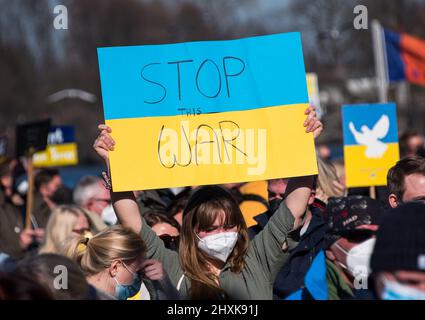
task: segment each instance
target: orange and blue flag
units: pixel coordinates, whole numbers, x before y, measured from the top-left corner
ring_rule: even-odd
[[[385,29],[384,32],[385,41],[388,66],[388,75],[390,81],[407,81],[416,85],[425,86],[425,40],[403,33],[398,33]]]

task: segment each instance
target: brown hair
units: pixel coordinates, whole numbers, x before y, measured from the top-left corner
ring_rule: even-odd
[[[191,279],[191,286],[189,290],[189,295],[191,299],[216,299],[221,296],[225,295],[225,293],[216,282],[216,277],[211,272],[208,265],[207,255],[198,249],[198,240],[195,233],[196,229],[201,230],[205,230],[211,227],[219,214],[225,212],[225,225],[237,225],[239,236],[237,242],[228,260],[232,272],[240,273],[245,265],[245,256],[249,243],[246,224],[238,205],[229,192],[218,186],[205,186],[197,189],[191,196],[183,213],[183,222],[181,231],[179,253],[181,264],[186,276]]]
[[[77,262],[86,276],[95,275],[109,267],[114,260],[131,261],[143,257],[146,251],[146,246],[140,236],[130,229],[120,225],[116,225],[105,229],[90,239],[82,237],[72,239],[66,251],[66,255]]]
[[[47,184],[52,181],[55,176],[60,176],[60,173],[58,169],[52,168],[44,168],[39,171],[35,176],[34,181],[34,186],[36,191],[40,191],[41,186]]]
[[[55,300],[75,300],[88,299],[90,294],[90,287],[78,265],[73,261],[66,257],[58,254],[50,254],[43,254],[23,260],[18,266],[17,271],[28,276],[47,290]],[[64,288],[55,286],[56,279],[60,273],[58,266],[66,270],[66,287]]]
[[[157,211],[149,211],[144,214],[143,217],[148,225],[151,227],[159,223],[166,223],[170,225],[180,231],[180,226],[177,221],[173,218],[168,216],[164,213]]]
[[[387,187],[390,194],[394,194],[398,199],[402,199],[403,195],[405,191],[405,177],[412,174],[418,174],[425,175],[425,158],[417,156],[410,157],[406,157],[398,161],[395,166],[391,168],[388,172],[387,177]]]
[[[406,156],[409,152],[410,150],[409,143],[408,143],[411,138],[416,137],[422,137],[422,136],[418,131],[414,130],[407,130],[401,135],[399,139],[399,143],[400,153],[402,157]]]

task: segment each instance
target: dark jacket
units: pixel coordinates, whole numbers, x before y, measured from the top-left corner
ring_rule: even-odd
[[[19,236],[21,232],[24,228],[24,222],[23,215],[20,209],[11,203],[0,188],[0,252],[6,253],[13,259],[19,259],[24,256],[24,252],[21,248],[19,244],[20,237]]]
[[[151,211],[156,212],[162,212],[167,213],[171,204],[175,202],[178,199],[186,195],[190,192],[190,188],[186,188],[182,191],[176,196],[168,189],[164,189],[150,190],[142,191],[140,195],[138,196],[137,201],[142,217],[146,213]]]
[[[36,228],[46,228],[48,220],[50,216],[51,212],[51,210],[47,204],[44,200],[42,196],[39,192],[35,192],[34,196],[33,209],[33,221],[34,223],[35,220],[36,225],[33,223],[33,227]]]
[[[354,290],[354,298],[352,299],[359,300],[380,300],[378,297],[372,276],[369,276],[368,282],[367,289],[360,289]]]
[[[327,228],[322,215],[326,206],[317,199],[314,204],[309,208],[312,215],[310,223],[305,233],[299,237],[299,245],[292,251],[287,263],[280,270],[275,280],[273,290],[275,299],[283,299],[287,297],[292,293],[304,287],[304,280],[308,270],[309,270],[315,257],[324,247],[324,237]],[[264,228],[270,218],[270,213],[267,212],[254,218],[258,224],[250,228],[248,232],[250,237],[259,232]]]

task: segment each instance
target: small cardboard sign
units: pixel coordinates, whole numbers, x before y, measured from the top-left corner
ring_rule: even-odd
[[[45,120],[23,124],[16,127],[16,141],[17,145],[16,152],[17,157],[28,156],[38,151],[45,150],[47,145],[47,139],[50,127],[51,121],[50,119]]]

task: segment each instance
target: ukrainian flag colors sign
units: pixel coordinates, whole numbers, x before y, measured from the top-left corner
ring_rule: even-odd
[[[346,105],[342,107],[343,137],[344,135],[344,153],[347,187],[379,186],[386,185],[386,178],[388,170],[399,160],[398,131],[397,129],[396,106],[394,103],[388,103],[386,104],[378,104]]]
[[[73,126],[57,126],[55,127],[51,127],[48,134],[48,138],[46,150],[38,152],[33,155],[33,160],[34,166],[39,167],[61,166],[78,165],[78,156],[77,145],[75,139],[75,130]]]
[[[112,135],[116,143],[115,150],[109,154],[114,191],[150,189],[169,187],[251,181],[282,177],[317,174],[313,135],[305,133],[303,125],[305,118],[304,111],[309,106],[300,33],[288,33],[234,40],[139,46],[99,48],[98,55],[105,120],[112,129]]]

